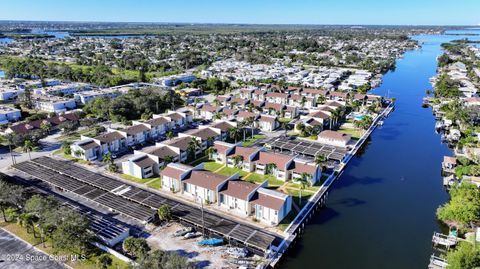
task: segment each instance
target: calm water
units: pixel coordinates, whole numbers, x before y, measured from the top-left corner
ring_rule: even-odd
[[[428,79],[436,73],[436,57],[441,54],[440,44],[451,39],[458,39],[460,36],[416,36],[418,40],[424,42],[423,49],[407,52],[404,59],[398,60],[396,71],[386,74],[382,86],[373,92],[397,98],[397,108],[385,122],[384,126],[373,133],[370,144],[362,155],[352,159],[344,173],[335,184],[330,194],[326,207],[317,213],[308,226],[302,238],[283,262],[282,268],[317,268],[328,269],[377,268],[401,269],[426,268],[431,254],[431,238],[433,231],[441,229],[435,218],[435,211],[439,205],[446,202],[448,197],[442,186],[440,170],[443,156],[452,154],[448,147],[440,143],[440,137],[434,131],[434,120],[430,109],[421,108],[422,100],[427,89],[432,89]]]

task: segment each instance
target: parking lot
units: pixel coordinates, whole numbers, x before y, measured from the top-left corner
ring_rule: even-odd
[[[11,269],[63,269],[67,268],[61,264],[51,260],[49,256],[37,250],[32,246],[18,239],[2,229],[0,229],[0,268]]]

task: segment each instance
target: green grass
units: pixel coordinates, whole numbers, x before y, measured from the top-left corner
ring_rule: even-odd
[[[54,150],[53,154],[56,155],[60,156],[65,159],[70,160],[77,163],[85,165],[89,165],[92,163],[89,161],[85,160],[76,158],[70,155],[66,155],[63,150],[64,149],[59,149],[55,151]]]
[[[146,184],[148,185],[148,186],[156,189],[160,189],[162,185],[162,182],[160,178],[158,178]]]
[[[55,248],[52,248],[52,243],[48,239],[45,246],[41,243],[41,239],[33,236],[33,233],[27,233],[26,229],[20,226],[16,223],[1,223],[1,227],[6,230],[14,234],[18,237],[22,239],[46,253],[50,255],[70,255],[75,254],[73,252]],[[105,253],[100,250],[96,249],[92,254],[88,256],[86,260],[70,261],[65,263],[75,269],[93,269],[97,268],[95,262],[100,254]],[[120,260],[112,255],[108,254],[112,259],[112,265],[107,268],[112,269],[124,269],[128,268],[128,264]]]
[[[297,216],[298,212],[293,206],[292,209],[288,215],[277,225],[277,228],[282,231],[286,231],[285,230],[295,218]]]
[[[280,118],[277,120],[281,123],[285,123],[283,122],[289,123],[293,120],[289,118]]]
[[[238,172],[241,177],[243,177],[247,175],[248,173],[238,168],[232,167],[226,167],[226,166],[219,171],[217,173],[222,175],[229,176],[234,174]]]
[[[247,177],[243,179],[245,180],[254,183],[255,183],[259,184],[265,182],[263,181],[268,180],[268,186],[271,187],[278,187],[284,184],[284,181],[282,181],[271,175],[263,175],[256,173],[252,173]]]
[[[306,204],[308,200],[314,193],[312,192],[307,191],[303,190],[302,192],[301,199],[301,203],[299,203],[300,193],[300,189],[285,188],[287,189],[288,194],[292,196],[292,201],[296,204],[297,204],[299,208],[302,208]]]
[[[212,172],[217,170],[221,168],[221,167],[225,165],[217,163],[214,161],[206,161],[208,162],[204,162],[204,169],[207,170],[212,171]]]
[[[303,190],[308,191],[315,192],[319,190],[321,183],[320,185],[320,182],[312,186],[305,186],[305,189]],[[300,189],[301,185],[302,184],[295,183],[291,181],[286,184],[287,189],[288,188],[295,189]]]
[[[125,179],[126,180],[142,184],[146,183],[148,181],[152,180],[152,178],[141,179],[130,175],[124,174],[119,174],[121,178]]]
[[[342,126],[337,130],[342,133],[350,134],[353,139],[357,139],[358,140],[362,135],[362,131],[358,129],[352,128],[346,128],[343,126]]]
[[[253,137],[246,139],[246,140],[243,144],[243,146],[247,147],[251,146],[258,141],[265,138],[267,136],[263,135],[254,135]]]

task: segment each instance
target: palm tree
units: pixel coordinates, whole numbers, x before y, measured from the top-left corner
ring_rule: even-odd
[[[40,127],[44,132],[45,130],[45,133],[49,134],[52,128],[52,127],[51,123],[47,121],[43,121],[40,126]]]
[[[303,172],[297,180],[300,184],[299,200],[299,204],[301,207],[301,203],[302,191],[308,185],[309,187],[311,183],[309,179],[310,179],[310,174]]]
[[[246,120],[249,126],[250,124],[251,128],[251,136],[253,139],[254,134],[254,130],[255,120],[253,117],[248,117]]]
[[[286,137],[289,123],[285,121],[281,123],[281,128],[285,129],[284,130],[284,133]]]
[[[340,110],[338,109],[334,109],[336,110],[332,110],[331,112],[330,129],[332,129],[332,123],[333,121],[333,126],[336,126],[338,118],[340,117]]]
[[[235,167],[240,168],[238,167],[239,165],[243,160],[243,156],[239,155],[235,155],[233,158],[234,164]]]
[[[214,149],[213,145],[212,147],[207,148],[206,153],[208,157],[209,160],[212,160],[213,156],[213,154],[217,151],[215,147]]]
[[[223,113],[219,112],[216,112],[214,113],[212,118],[215,120],[218,120],[222,118],[223,117]]]
[[[266,174],[272,174],[272,176],[274,172],[277,167],[278,166],[274,163],[268,163],[267,165],[266,163],[265,170]]]
[[[315,157],[315,163],[321,167],[323,172],[323,170],[324,170],[327,163],[328,159],[325,155],[321,154],[320,154],[316,156]]]
[[[222,102],[217,99],[215,99],[214,98],[213,103],[215,106],[220,106],[221,103]]]
[[[194,137],[192,137],[190,142],[188,143],[188,147],[187,147],[190,152],[193,153],[194,157],[195,160],[196,158],[196,153],[197,149],[201,147],[200,143],[201,142]]]
[[[235,144],[237,143],[237,139],[240,133],[240,130],[238,128],[234,127],[233,128],[229,128],[228,131],[230,138],[235,140]]]
[[[174,135],[172,131],[168,131],[166,134],[166,138],[169,140],[173,138]]]
[[[34,145],[32,141],[27,139],[27,140],[24,141],[23,150],[23,152],[28,152],[29,158],[31,161],[31,152],[34,148]]]

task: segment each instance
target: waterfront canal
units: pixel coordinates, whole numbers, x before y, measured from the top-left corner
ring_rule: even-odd
[[[425,91],[432,88],[428,79],[436,74],[436,57],[442,54],[440,44],[463,36],[443,35],[440,36],[419,36],[413,37],[423,43],[422,49],[407,52],[404,58],[397,61],[397,69],[385,75],[383,84],[372,92],[383,96],[388,95],[397,99],[396,109],[385,122],[384,126],[378,129],[372,134],[370,143],[353,159],[333,187],[327,200],[327,205],[314,216],[307,226],[302,238],[293,247],[283,261],[280,267],[289,269],[304,268],[341,269],[364,268],[379,268],[400,269],[427,268],[430,256],[432,252],[431,239],[433,232],[441,229],[435,218],[435,212],[438,206],[446,202],[449,197],[442,187],[441,164],[444,155],[452,155],[447,146],[440,143],[440,138],[434,129],[435,121],[430,110],[421,107]]]

